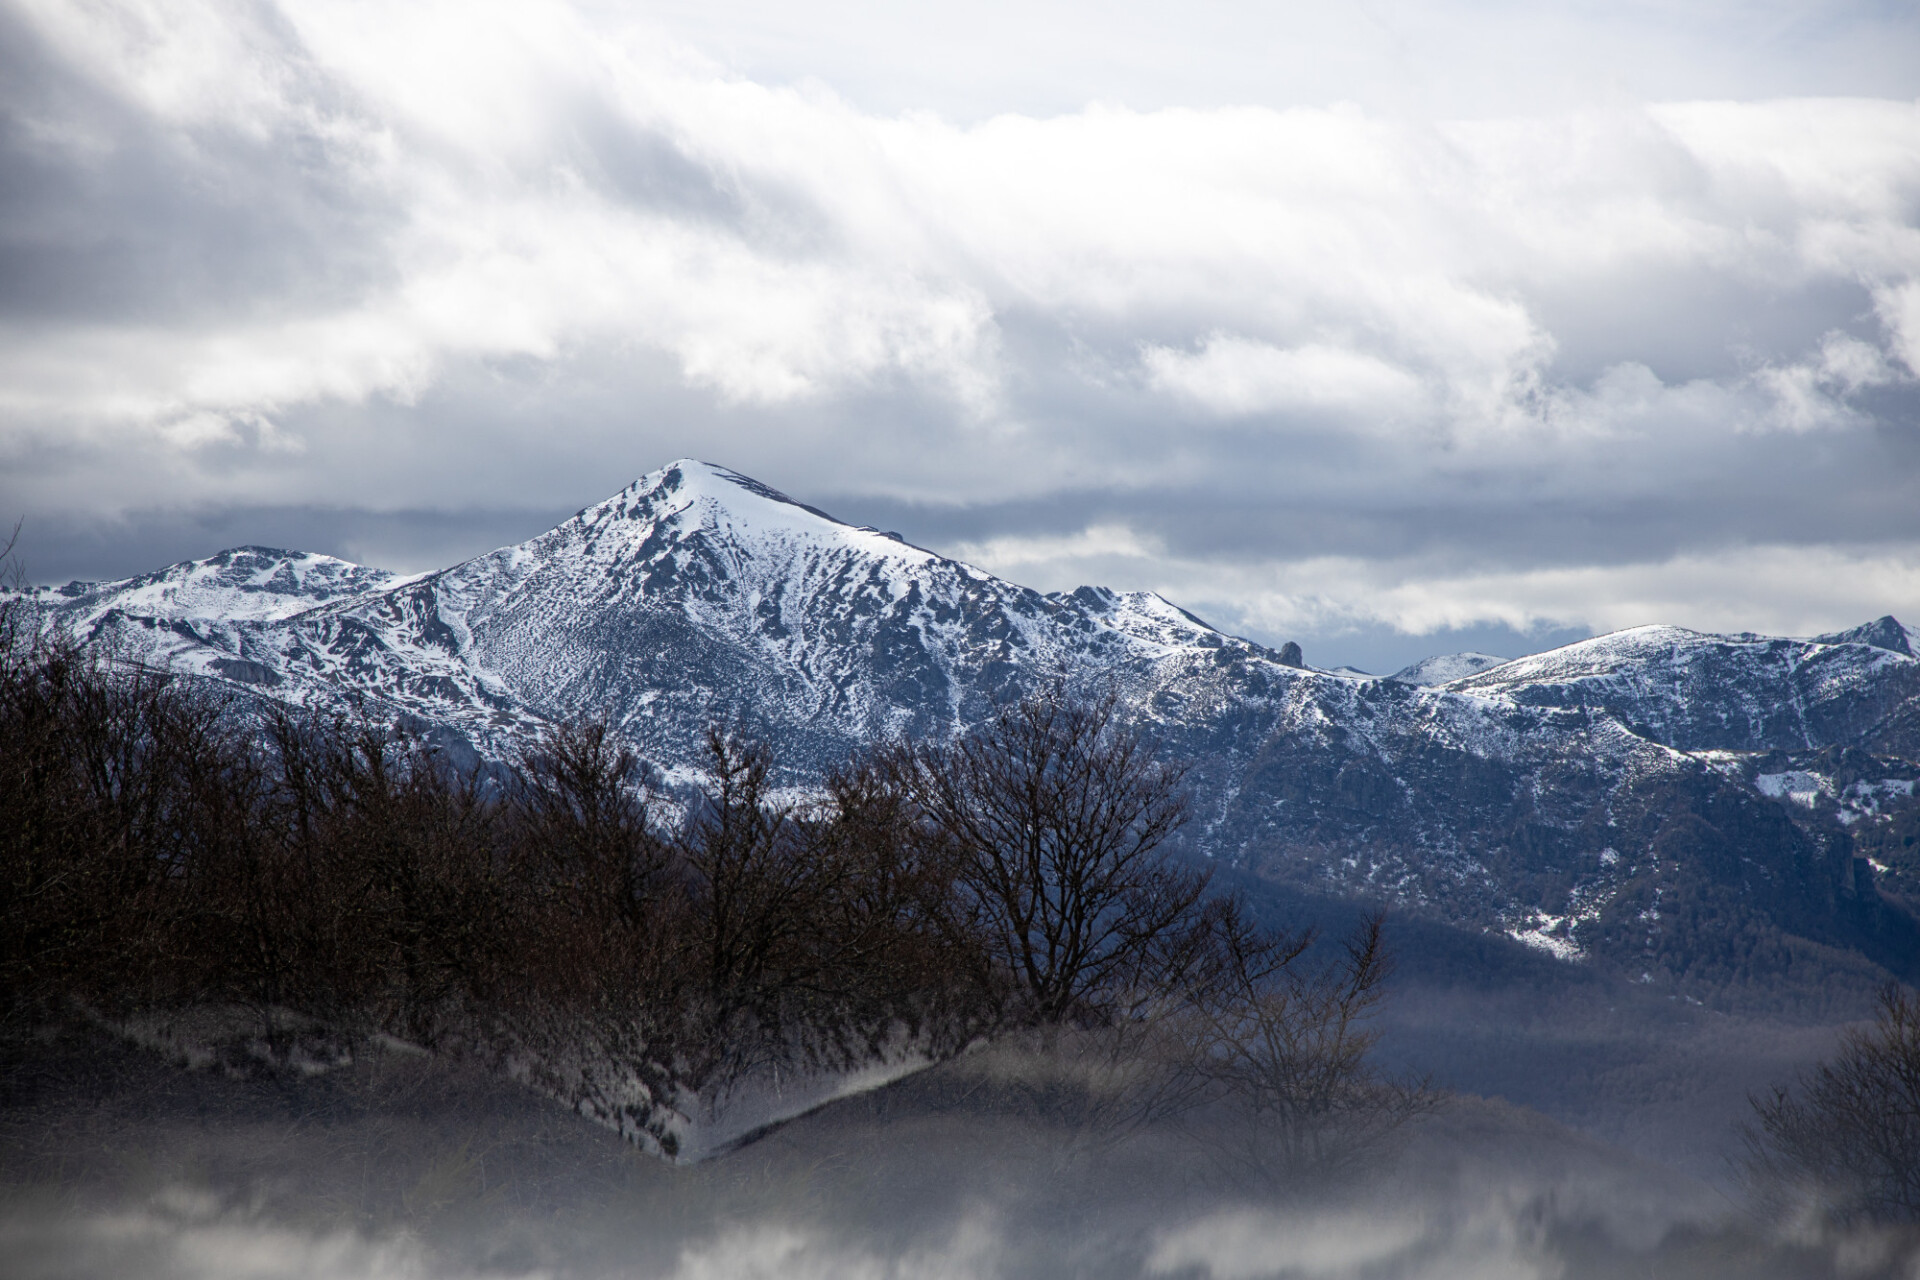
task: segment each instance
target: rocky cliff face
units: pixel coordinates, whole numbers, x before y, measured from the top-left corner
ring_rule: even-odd
[[[1508,933],[1556,954],[1667,974],[1791,963],[1787,939],[1849,952],[1906,973],[1920,963],[1910,919],[1875,890],[1902,867],[1854,858],[1857,835],[1891,828],[1911,802],[1920,737],[1920,668],[1911,633],[1891,618],[1811,641],[1642,627],[1511,662],[1437,663],[1385,680],[1309,670],[1293,645],[1280,653],[1220,632],[1157,596],[1096,589],[1042,595],[869,528],[854,528],[727,469],[686,460],[661,469],[540,536],[437,573],[406,579],[319,556],[249,547],[122,582],[37,590],[29,599],[44,617],[127,659],[159,663],[248,694],[423,725],[456,754],[507,755],[553,720],[607,719],[670,777],[696,767],[706,725],[735,723],[776,743],[791,780],[800,784],[876,737],[950,735],[1044,680],[1115,692],[1168,752],[1194,763],[1195,818],[1186,837],[1197,851],[1331,891],[1374,896]]]

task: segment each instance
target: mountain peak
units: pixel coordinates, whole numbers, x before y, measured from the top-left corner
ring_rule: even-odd
[[[607,507],[637,498],[665,498],[676,497],[690,501],[706,500],[743,513],[759,504],[742,501],[742,493],[765,503],[796,509],[833,525],[852,527],[821,509],[799,501],[779,490],[754,478],[720,465],[692,458],[681,458],[645,475],[599,506]]]
[[[616,545],[629,544],[652,555],[693,538],[717,539],[743,549],[799,542],[918,563],[938,557],[905,541],[899,534],[849,523],[751,477],[711,462],[684,457],[645,475],[605,501],[589,507],[530,545],[551,549],[554,540],[582,539],[596,545],[613,533]],[[495,554],[516,554],[514,547]]]
[[[1920,657],[1914,650],[1915,634],[1891,615],[1884,615],[1876,620],[1842,631],[1814,637],[1815,642],[1829,644],[1860,643],[1887,650],[1910,657]]]

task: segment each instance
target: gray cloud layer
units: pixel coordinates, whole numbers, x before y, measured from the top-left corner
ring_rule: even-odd
[[[972,27],[863,4],[681,6],[213,4],[10,0],[0,16],[0,511],[25,515],[28,569],[43,578],[130,572],[230,542],[286,541],[412,570],[518,539],[675,455],[705,456],[1034,585],[1148,587],[1251,635],[1312,639],[1314,658],[1387,664],[1460,640],[1515,651],[1546,636],[1651,621],[1806,633],[1920,605],[1920,21],[1891,7],[1765,3],[1585,10],[1386,5],[1370,19],[1203,5],[1176,33],[1139,8],[987,7]]]

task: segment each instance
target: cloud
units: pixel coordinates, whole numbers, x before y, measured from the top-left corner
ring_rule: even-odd
[[[714,1191],[720,1211],[674,1207],[670,1194],[636,1195],[630,1182],[617,1215],[535,1214],[494,1194],[482,1208],[467,1187],[453,1189],[453,1214],[421,1212],[408,1229],[377,1232],[311,1226],[283,1207],[235,1212],[205,1190],[166,1186],[147,1204],[83,1213],[71,1207],[0,1218],[0,1237],[33,1275],[126,1273],[261,1280],[332,1280],[336,1277],[410,1278],[634,1276],[654,1280],[977,1280],[1006,1275],[1048,1275],[1093,1258],[1104,1276],[1203,1276],[1210,1280],[1465,1280],[1539,1280],[1564,1274],[1572,1258],[1648,1266],[1698,1257],[1699,1240],[1727,1231],[1688,1205],[1649,1210],[1636,1203],[1651,1194],[1592,1176],[1513,1175],[1510,1186],[1423,1187],[1403,1179],[1391,1207],[1379,1195],[1351,1189],[1336,1203],[1249,1208],[1227,1193],[1193,1204],[1136,1207],[1133,1223],[1105,1221],[1081,1170],[1054,1171],[1052,1202],[1069,1183],[1065,1220],[1037,1221],[1044,1211],[975,1207],[958,1211],[938,1191],[895,1211],[884,1226],[865,1220],[842,1181],[811,1170],[816,1188],[743,1213],[726,1211],[740,1194]],[[1869,1267],[1900,1263],[1897,1244],[1866,1229],[1834,1241],[1806,1241],[1795,1256],[1859,1258]],[[963,1186],[972,1180],[965,1150],[873,1146],[862,1153],[869,1160],[936,1165]],[[1762,1265],[1787,1251],[1744,1238],[1742,1257]],[[297,1168],[282,1174],[278,1194],[315,1176]],[[464,1216],[463,1241],[449,1241],[449,1223]],[[608,1194],[592,1184],[573,1188],[590,1201]]]
[[[247,1277],[251,1280],[400,1280],[458,1274],[432,1260],[416,1239],[372,1238],[350,1229],[314,1230],[227,1213],[214,1195],[193,1186],[162,1187],[150,1205],[132,1205],[88,1215],[41,1213],[33,1217],[15,1213],[0,1221],[0,1240],[29,1275],[132,1274],[154,1277]]]
[[[1442,115],[1386,93],[1381,48],[1337,19],[1289,18],[1296,36],[1354,72],[1354,100],[1208,96],[1201,77],[1106,81],[1116,93],[1044,111],[907,110],[781,13],[736,41],[690,10],[664,5],[646,23],[590,4],[272,3],[240,9],[196,0],[18,1],[0,11],[0,165],[10,177],[0,216],[0,507],[45,524],[142,521],[276,506],[341,512],[336,543],[382,549],[352,524],[432,511],[573,510],[672,455],[709,456],[841,509],[904,511],[887,525],[951,551],[985,545],[1051,583],[1073,563],[1122,571],[1115,587],[1210,582],[1203,605],[1262,628],[1337,617],[1391,628],[1628,615],[1659,602],[1622,573],[1768,545],[1857,574],[1837,593],[1800,574],[1749,612],[1812,619],[1880,593],[1869,613],[1920,608],[1905,576],[1857,577],[1920,544],[1920,101],[1837,97],[1663,101],[1583,89]],[[1826,90],[1915,34],[1865,12],[1735,4],[1722,18],[1801,22],[1804,63],[1757,35],[1744,36],[1771,86]],[[1637,10],[1606,30],[1559,11],[1520,22],[1475,56],[1505,66],[1519,46],[1621,48],[1671,22]],[[900,18],[829,4],[825,29],[921,58]],[[1226,14],[1205,10],[1177,54],[1237,67]],[[1075,27],[1094,52],[1143,48],[1138,13]],[[1078,12],[1046,4],[1031,19],[1061,65],[1091,66],[1057,39]],[[1435,15],[1394,8],[1381,21],[1459,47]],[[987,53],[931,17],[919,33],[983,69]],[[1449,584],[1445,608],[1395,586],[1408,565]],[[1096,528],[1127,555],[1032,548]],[[1006,65],[1035,85],[1041,66],[1022,53]],[[1576,576],[1606,598],[1556,594]],[[1706,51],[1706,22],[1674,38]]]
[[[1411,374],[1382,360],[1335,345],[1311,342],[1288,350],[1218,332],[1206,338],[1196,353],[1149,345],[1141,355],[1150,383],[1157,389],[1185,395],[1221,416],[1244,416],[1293,410],[1331,409],[1387,428],[1422,409],[1422,387]]]
[[[1290,1215],[1243,1210],[1220,1213],[1163,1234],[1147,1260],[1149,1274],[1179,1273],[1202,1266],[1213,1280],[1244,1280],[1295,1272],[1306,1275],[1355,1274],[1395,1258],[1423,1240],[1423,1225],[1415,1215],[1397,1218],[1357,1213]]]
[[[1876,311],[1890,336],[1893,353],[1911,375],[1920,375],[1920,280],[1907,279],[1895,284],[1885,283],[1877,285],[1874,290]]]
[[[996,573],[1058,590],[1086,582],[1132,581],[1190,607],[1216,623],[1257,635],[1337,637],[1343,633],[1381,627],[1414,637],[1493,624],[1520,634],[1577,629],[1602,632],[1651,623],[1669,623],[1706,631],[1807,635],[1826,629],[1833,619],[1867,620],[1890,599],[1920,599],[1920,553],[1912,549],[1805,547],[1777,544],[1728,548],[1618,564],[1507,568],[1494,565],[1459,570],[1431,557],[1373,558],[1326,556],[1235,564],[1180,555],[1122,526],[1104,525],[1065,537],[1001,538],[960,545],[964,559]]]

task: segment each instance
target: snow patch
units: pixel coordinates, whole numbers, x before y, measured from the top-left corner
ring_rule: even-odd
[[[1756,776],[1754,786],[1763,794],[1775,799],[1781,799],[1812,809],[1823,796],[1831,795],[1832,789],[1827,779],[1813,773],[1795,770]]]
[[[1528,947],[1546,953],[1563,962],[1572,963],[1580,961],[1584,956],[1584,951],[1573,939],[1568,928],[1569,917],[1536,912],[1525,926],[1509,929],[1508,936]]]

